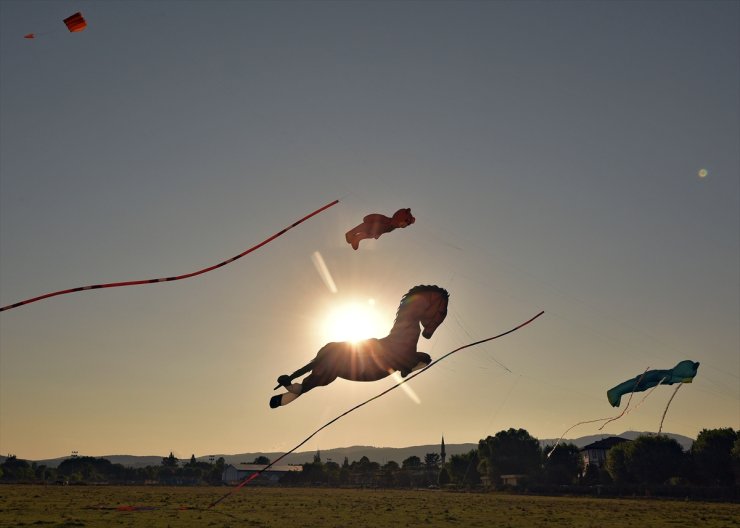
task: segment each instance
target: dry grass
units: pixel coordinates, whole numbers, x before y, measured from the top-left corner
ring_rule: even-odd
[[[600,528],[632,526],[691,528],[698,526],[709,528],[740,527],[740,504],[641,499],[607,499],[529,496],[492,493],[456,493],[441,491],[355,490],[287,488],[243,488],[209,511],[208,505],[227,492],[227,488],[199,487],[96,487],[22,486],[2,485],[0,489],[0,526],[57,527],[277,527],[296,526],[342,528],[383,527],[549,527]],[[119,507],[139,507],[128,511]]]

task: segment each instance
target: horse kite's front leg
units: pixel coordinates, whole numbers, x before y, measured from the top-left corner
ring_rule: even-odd
[[[421,352],[417,352],[416,354],[418,362],[409,370],[401,370],[401,376],[404,377],[408,376],[410,373],[424,368],[428,366],[432,362],[431,355]]]

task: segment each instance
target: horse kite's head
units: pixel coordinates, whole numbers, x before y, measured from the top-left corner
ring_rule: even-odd
[[[413,288],[403,297],[402,304],[416,316],[423,328],[422,336],[427,339],[431,338],[439,325],[446,319],[449,295],[446,289],[433,285],[420,285]]]

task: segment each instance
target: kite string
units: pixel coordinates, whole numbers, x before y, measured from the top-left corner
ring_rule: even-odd
[[[553,446],[547,456],[548,460],[554,452],[566,434],[576,427],[581,425],[603,421],[606,421],[598,430],[602,430],[607,424],[620,418],[640,406],[655,388],[668,378],[661,379],[659,383],[648,392],[636,406],[632,409],[629,408],[631,401],[636,389],[646,374],[650,367],[648,367],[638,379],[630,393],[627,403],[623,411],[618,415],[614,417],[589,420],[579,422],[568,428],[559,438]]]
[[[168,277],[153,279],[118,282],[78,287],[49,293],[12,304],[0,308],[0,312],[18,307],[51,297],[81,291],[96,289],[138,285],[149,284],[179,280],[203,274],[231,263],[244,256],[256,250],[272,241],[298,225],[338,203],[340,200],[334,200],[297,221],[256,245],[231,258],[219,263],[197,271],[177,276]]]
[[[457,311],[453,309],[450,313],[451,313],[456,323],[469,338],[472,338],[472,336],[465,327],[457,313]],[[487,356],[500,367],[510,373],[514,372],[501,362],[491,355],[492,356]]]
[[[418,371],[408,376],[404,379],[380,393],[349,409],[331,420],[319,428],[290,450],[286,452],[276,459],[243,480],[237,486],[221,497],[209,505],[208,509],[212,508],[228,497],[235,493],[249,482],[277,463],[288,455],[294,452],[321,431],[348,414],[379,398],[395,389],[428,370],[435,365],[451,355],[464,349],[478,345],[507,335],[527,325],[544,314],[543,310],[536,315],[528,320],[509,330],[498,335],[467,344],[457,348],[445,354]]]
[[[647,392],[636,406],[628,410],[626,406],[625,410],[619,416],[609,419],[598,429],[602,430],[606,425],[612,421],[618,419],[632,411],[640,407],[642,403],[646,400],[655,389],[665,381],[668,379],[664,377],[653,387]]]

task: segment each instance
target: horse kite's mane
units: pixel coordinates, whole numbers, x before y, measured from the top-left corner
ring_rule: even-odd
[[[402,297],[396,315],[396,321],[408,304],[407,303],[412,296],[419,293],[432,292],[438,293],[442,295],[447,299],[449,299],[449,292],[444,288],[434,285],[419,285],[412,288]]]

